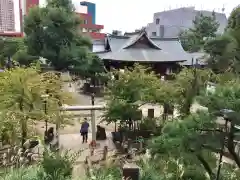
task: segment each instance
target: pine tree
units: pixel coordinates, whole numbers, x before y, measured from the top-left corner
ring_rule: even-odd
[[[47,6],[43,8],[35,7],[30,10],[29,15],[25,19],[25,24],[24,28],[26,35],[26,41],[28,48],[28,52],[32,55],[46,58],[49,63],[57,70],[61,70],[69,68],[71,66],[75,66],[80,65],[79,54],[83,54],[83,59],[85,58],[91,46],[91,42],[81,35],[79,31],[79,26],[81,22],[79,17],[75,14],[73,5],[70,0],[47,0]]]

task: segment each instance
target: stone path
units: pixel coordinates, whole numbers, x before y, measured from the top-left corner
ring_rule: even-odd
[[[60,134],[59,138],[60,142],[60,148],[65,150],[69,150],[73,152],[77,152],[81,151],[79,158],[78,158],[74,167],[73,173],[73,177],[83,177],[85,173],[84,170],[84,163],[83,163],[86,157],[90,155],[89,143],[82,144],[82,138],[79,132],[79,130],[81,126],[81,121],[83,120],[83,116],[87,116],[90,121],[90,111],[83,111],[79,112],[73,112],[80,116],[77,118],[73,118],[73,125],[67,125],[62,129],[60,130]],[[109,151],[115,150],[115,148],[113,141],[112,143],[111,131],[114,130],[114,125],[109,125],[101,124],[106,130],[107,139],[103,141],[96,141],[99,145],[95,151],[94,155],[97,156],[102,156],[103,149],[107,144]],[[78,92],[79,86],[75,83],[71,83],[71,87],[67,82],[64,86],[64,90],[70,92],[72,92],[74,97],[76,101],[76,105],[91,105],[91,97],[80,93]],[[100,123],[101,120],[102,112],[98,111],[95,111],[96,121],[96,125]],[[95,100],[95,104],[102,104],[104,103],[103,98],[100,98],[96,97]],[[91,123],[89,122],[90,126],[89,129],[89,133],[88,142],[91,142],[92,138],[91,129]]]

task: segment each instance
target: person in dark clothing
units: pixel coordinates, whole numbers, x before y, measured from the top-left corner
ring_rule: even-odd
[[[128,120],[129,130],[132,130],[133,128],[133,123],[132,119],[130,119]]]
[[[89,123],[87,122],[87,118],[84,118],[84,122],[82,123],[80,131],[82,138],[82,143],[87,143],[88,137],[88,133]]]
[[[51,127],[46,131],[45,130],[45,134],[44,132],[45,136],[44,138],[45,144],[49,144],[54,138],[54,129],[55,128]]]

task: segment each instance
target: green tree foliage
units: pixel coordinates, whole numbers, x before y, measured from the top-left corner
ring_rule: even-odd
[[[198,100],[202,106],[206,107],[206,110],[197,112],[197,113],[187,116],[183,119],[173,121],[166,124],[162,131],[162,135],[153,140],[149,147],[150,147],[152,153],[158,157],[172,158],[180,160],[186,172],[192,167],[203,174],[207,173],[211,180],[216,178],[216,161],[215,153],[220,153],[223,142],[225,147],[223,152],[224,156],[231,157],[237,166],[236,170],[229,168],[229,166],[225,164],[221,175],[224,180],[231,173],[233,174],[232,179],[237,179],[240,171],[239,169],[240,165],[239,156],[236,151],[234,142],[239,138],[238,131],[235,127],[239,125],[239,79],[234,79],[221,84],[217,85],[215,92],[209,93],[211,92],[201,94]],[[225,119],[228,120],[228,131],[224,126],[225,120],[219,117],[222,113],[219,111],[224,109],[229,109],[234,111],[226,114]],[[202,179],[208,179],[206,177]]]
[[[234,8],[231,13],[228,19],[228,24],[227,29],[235,29],[239,27],[239,15],[240,11],[239,6],[238,6]]]
[[[107,121],[110,122],[119,120],[121,121],[125,121],[130,119],[135,120],[139,120],[138,112],[138,108],[143,104],[147,102],[151,102],[154,98],[153,97],[156,93],[156,89],[159,85],[159,78],[152,72],[146,72],[149,71],[141,66],[137,65],[131,70],[125,69],[124,73],[120,72],[115,72],[115,79],[109,82],[106,99],[107,101],[107,110],[104,116]]]
[[[188,68],[184,68],[180,73],[176,74],[175,78],[176,79],[169,83],[172,84],[172,91],[175,91],[174,96],[175,101],[174,102],[179,111],[180,115],[184,117],[184,116],[188,116],[190,114],[190,110],[192,105],[195,101],[196,97],[202,89],[204,89],[209,81],[211,81],[215,82],[217,78],[216,77],[211,70],[207,69],[202,69],[194,68],[190,69]]]
[[[1,74],[1,91],[0,89],[1,95],[1,109],[9,118],[18,119],[19,121],[18,126],[19,124],[22,139],[22,143],[24,143],[26,139],[27,135],[27,121],[31,119],[29,115],[34,109],[39,108],[39,105],[41,105],[41,95],[44,91],[43,87],[37,72],[33,69],[24,69],[18,68],[11,71],[7,71]],[[4,115],[3,118],[7,118]]]
[[[192,52],[196,52],[202,50],[207,38],[208,39],[211,38],[216,37],[216,33],[219,26],[219,25],[216,20],[215,13],[213,12],[212,16],[205,16],[202,14],[201,13],[198,17],[197,15],[194,21],[193,19],[193,28],[191,28],[182,32],[181,32],[179,36],[183,47],[186,51]]]
[[[12,64],[13,65],[28,66],[37,60],[37,57],[32,56],[27,53],[27,48],[24,42],[24,39],[22,38],[1,38],[0,41],[0,57],[1,67],[6,67],[9,60],[11,60]]]
[[[240,58],[239,54],[240,42],[239,31],[240,33],[239,26],[239,15],[240,9],[238,5],[232,12],[228,20],[228,25],[226,29],[224,34],[220,36],[215,39],[210,40],[206,43],[204,48],[206,52],[210,55],[208,62],[209,62],[209,66],[216,72],[218,73],[227,72],[239,73],[240,71]]]
[[[170,157],[177,160],[178,159],[184,167],[183,168],[187,171],[191,166],[195,168],[204,173],[202,174],[204,175],[206,171],[210,176],[214,176],[212,170],[215,166],[215,159],[211,151],[205,151],[204,146],[208,145],[209,141],[213,147],[219,147],[219,141],[216,142],[217,138],[210,140],[211,131],[206,133],[200,133],[207,130],[205,128],[213,128],[215,124],[213,121],[209,121],[209,117],[207,113],[202,113],[202,114],[190,116],[183,120],[171,122],[166,125],[163,130],[163,134],[159,137],[154,140],[152,145],[150,145],[153,154],[160,156]],[[199,164],[201,164],[205,168],[204,172],[202,168]],[[209,133],[208,139],[205,138]],[[211,165],[209,164],[211,161]]]
[[[88,53],[86,59],[83,58],[78,61],[81,62],[81,65],[71,69],[71,71],[75,72],[80,76],[88,80],[90,80],[91,84],[95,85],[100,81],[105,82],[106,76],[106,70],[103,62],[98,56],[93,53]]]
[[[47,6],[43,8],[35,7],[31,9],[28,15],[25,19],[25,23],[24,30],[26,34],[26,43],[28,48],[28,52],[32,55],[40,57],[46,58],[49,63],[57,70],[61,70],[66,69],[73,66],[75,67],[80,65],[82,60],[86,58],[91,45],[90,41],[84,37],[79,33],[79,26],[81,22],[79,18],[75,13],[73,6],[69,0],[47,0]]]
[[[56,180],[54,179],[61,180],[68,180],[72,179],[72,173],[73,165],[76,160],[76,157],[80,156],[79,155],[79,153],[71,153],[71,155],[68,151],[60,153],[56,153],[50,152],[46,149],[43,157],[38,164],[39,165],[34,165],[30,167],[22,167],[19,169],[15,169],[15,168],[7,170],[5,173],[1,174],[0,178],[3,180],[15,180],[19,179],[24,180]],[[83,179],[82,176],[81,179]]]
[[[132,70],[125,69],[124,73],[120,72],[117,72],[117,79],[111,81],[108,85],[106,100],[107,100],[107,110],[104,116],[108,122],[120,120],[126,120],[139,118],[139,114],[138,111],[139,107],[146,103],[155,103],[165,107],[165,113],[167,113],[163,115],[164,120],[168,113],[167,106],[173,106],[178,109],[181,116],[188,116],[190,113],[190,109],[195,100],[196,97],[201,90],[206,87],[208,80],[215,80],[214,74],[209,70],[197,69],[190,69],[184,68],[180,73],[175,75],[175,79],[170,81],[161,81],[158,76],[149,70],[141,66],[136,65]]]
[[[27,131],[31,136],[34,128],[31,127],[34,121],[40,121],[48,118],[50,122],[56,122],[57,114],[55,113],[59,113],[59,104],[67,104],[65,100],[69,100],[68,96],[62,92],[61,86],[61,82],[58,76],[51,72],[40,74],[35,67],[31,67],[27,68],[16,68],[9,71],[2,72],[0,76],[1,76],[0,87],[1,100],[0,104],[2,124],[1,129],[2,136],[6,135],[8,140],[12,141],[13,144],[18,142],[20,136],[22,142],[23,144],[28,136]],[[44,108],[42,95],[46,94],[46,90],[48,90],[49,96],[47,100],[48,108],[48,116],[46,117],[43,110]]]

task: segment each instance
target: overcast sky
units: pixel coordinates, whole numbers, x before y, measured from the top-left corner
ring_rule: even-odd
[[[225,7],[225,12],[228,16],[232,9],[238,5],[237,0],[215,0],[217,1],[211,0],[181,0],[181,4],[179,0],[168,0],[166,1],[156,0],[99,0],[88,0],[91,2],[96,3],[96,23],[99,24],[104,25],[104,29],[103,32],[109,32],[109,33],[113,30],[120,30],[124,32],[127,31],[132,31],[143,26],[145,26],[152,21],[153,17],[153,13],[166,10],[187,6],[195,6],[196,9],[200,10],[202,9],[211,11],[214,10],[217,12],[221,12],[221,8]],[[20,29],[19,19],[18,0],[14,0],[15,4],[15,10],[16,30],[19,31]],[[85,12],[87,10],[83,7],[80,7],[80,0],[72,0],[76,7],[77,11]],[[40,0],[40,3],[43,5],[45,0]]]

